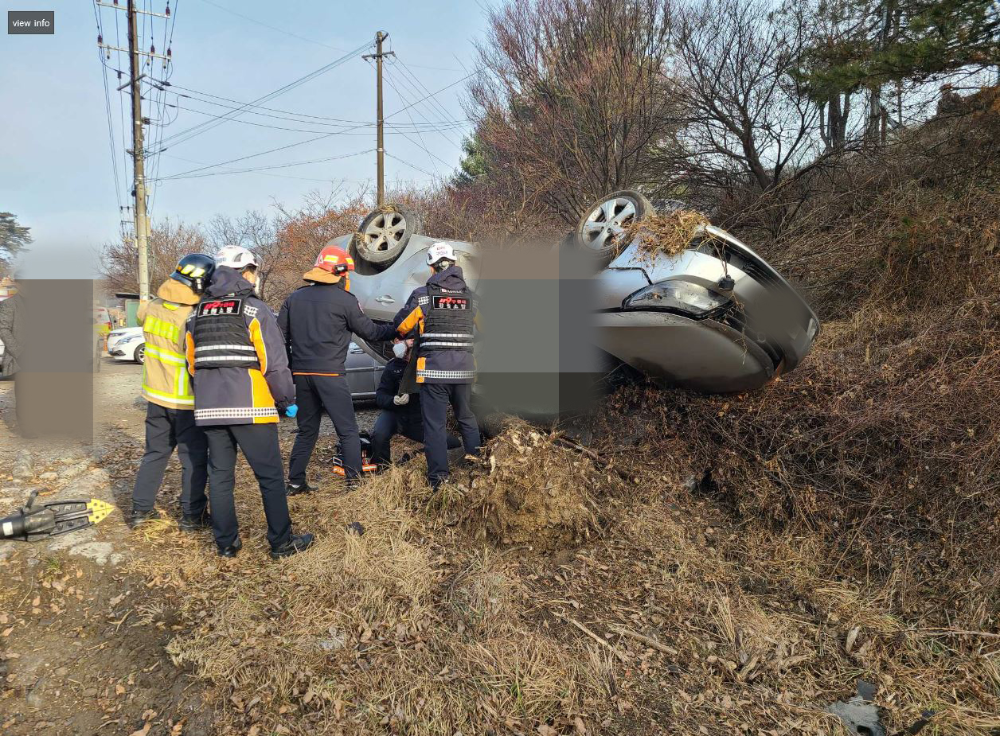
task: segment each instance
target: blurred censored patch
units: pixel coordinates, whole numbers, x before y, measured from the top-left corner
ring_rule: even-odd
[[[549,416],[588,409],[593,399],[597,384],[603,374],[601,355],[594,345],[591,315],[595,302],[593,295],[593,266],[577,251],[563,250],[548,242],[508,248],[485,245],[479,271],[481,276],[476,289],[479,300],[480,341],[476,349],[478,388],[496,410],[530,416]]]
[[[17,282],[18,300],[14,330],[17,341],[18,372],[14,376],[16,409],[19,423],[32,434],[89,438],[92,433],[94,387],[93,381],[104,337],[96,329],[94,317],[95,297],[94,281],[72,279],[26,279]]]

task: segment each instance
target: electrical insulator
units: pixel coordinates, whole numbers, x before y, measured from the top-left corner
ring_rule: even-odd
[[[167,57],[170,58],[172,57],[172,52],[171,47],[168,47],[166,54]]]
[[[169,3],[166,5],[165,15],[169,17],[171,13]]]
[[[150,54],[155,54],[155,45],[151,44],[150,50]]]
[[[99,34],[97,41],[100,46],[103,42],[103,38],[102,35]]]

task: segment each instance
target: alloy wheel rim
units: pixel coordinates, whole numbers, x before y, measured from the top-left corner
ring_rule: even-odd
[[[406,231],[406,220],[399,212],[382,213],[371,221],[363,233],[365,245],[369,251],[386,252],[399,243]]]
[[[582,230],[585,244],[595,250],[601,250],[613,244],[615,239],[619,237],[634,220],[637,213],[636,203],[629,197],[616,197],[604,201],[590,211]]]

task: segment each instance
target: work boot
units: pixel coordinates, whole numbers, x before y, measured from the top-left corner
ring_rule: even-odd
[[[286,495],[290,496],[311,493],[319,489],[317,487],[311,486],[308,482],[304,482],[301,484],[296,484],[288,483],[286,487]]]
[[[446,475],[438,478],[429,479],[429,481],[432,491],[437,491],[443,485],[450,481],[450,475]]]
[[[133,509],[126,521],[126,522],[130,529],[134,529],[143,524],[144,523],[158,519],[159,515],[156,510],[142,511]]]
[[[291,556],[307,550],[314,543],[314,535],[309,533],[293,534],[287,542],[276,548],[272,548],[270,554],[271,558],[276,560],[282,558]]]
[[[360,485],[362,479],[360,475],[353,478],[349,477],[345,479],[345,488],[346,492],[351,492],[356,490]]]
[[[194,532],[211,528],[212,522],[210,514],[207,509],[197,514],[183,514],[182,519],[178,522],[178,526],[181,531],[188,532]]]
[[[219,548],[218,553],[219,556],[229,558],[235,558],[242,547],[241,539],[237,538],[233,544],[224,548]]]

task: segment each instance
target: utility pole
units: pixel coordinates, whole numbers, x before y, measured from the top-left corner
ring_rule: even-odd
[[[132,152],[134,167],[135,234],[138,251],[139,289],[140,301],[147,301],[149,297],[148,244],[149,235],[144,168],[143,122],[141,114],[140,73],[141,69],[139,40],[137,34],[137,11],[134,0],[128,0],[128,41],[130,68],[130,87],[132,106],[133,132],[133,143]]]
[[[383,107],[382,64],[383,57],[394,56],[394,52],[383,53],[383,42],[388,38],[388,34],[378,30],[375,37],[377,53],[363,56],[366,59],[376,58],[377,82],[377,206],[381,207],[384,203],[385,196],[384,177],[384,156]]]

